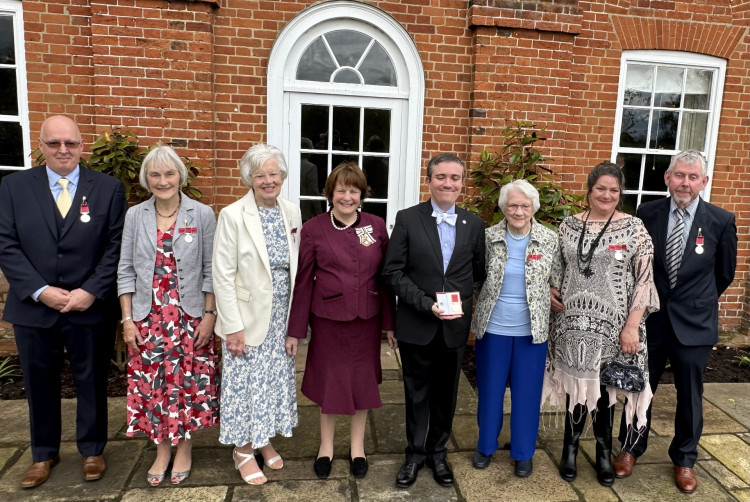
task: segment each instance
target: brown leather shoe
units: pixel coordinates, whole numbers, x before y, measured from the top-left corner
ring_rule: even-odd
[[[102,455],[97,456],[85,457],[83,461],[83,466],[82,471],[84,481],[93,481],[101,479],[106,469],[106,464]]]
[[[60,457],[58,454],[54,459],[38,462],[33,462],[26,472],[20,484],[22,488],[33,488],[42,484],[48,479],[51,469],[60,462]]]
[[[630,476],[632,473],[633,467],[637,459],[636,457],[629,453],[624,451],[621,451],[616,458],[613,463],[614,471],[616,478],[624,478]]]
[[[693,468],[687,467],[674,466],[675,479],[675,483],[679,490],[687,494],[693,493],[697,487],[697,480]]]

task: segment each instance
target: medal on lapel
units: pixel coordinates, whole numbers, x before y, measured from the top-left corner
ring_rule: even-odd
[[[704,237],[702,234],[702,229],[700,228],[699,227],[698,232],[696,239],[696,246],[695,253],[701,255],[699,254],[703,254],[704,250]]]
[[[614,256],[616,260],[621,261],[623,260],[624,256],[622,251],[627,249],[625,244],[616,244],[614,245],[610,245],[609,247],[610,251],[614,251]]]
[[[356,233],[360,240],[360,244],[367,247],[377,242],[372,235],[373,228],[370,224],[364,227],[356,228]]]
[[[82,202],[80,208],[80,221],[84,223],[88,223],[91,219],[89,212],[89,206],[87,201],[86,196],[82,196]]]
[[[190,234],[197,233],[197,227],[187,227],[187,220],[185,220],[184,223],[185,227],[177,229],[180,234],[185,234],[184,239],[187,243],[191,243],[193,240],[193,236]]]

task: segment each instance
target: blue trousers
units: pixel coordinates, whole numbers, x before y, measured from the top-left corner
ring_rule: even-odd
[[[505,336],[487,333],[482,339],[477,341],[475,352],[478,393],[478,420],[479,430],[478,451],[488,456],[493,454],[498,448],[498,439],[503,423],[503,400],[507,382],[510,381],[512,405],[511,414],[511,446],[510,457],[518,461],[530,460],[534,454],[539,425],[541,395],[547,348],[547,343],[532,344],[532,336]]]

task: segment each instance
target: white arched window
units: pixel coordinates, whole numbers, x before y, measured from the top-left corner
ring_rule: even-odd
[[[363,210],[383,217],[390,228],[398,210],[418,202],[424,91],[424,73],[414,43],[401,25],[382,10],[359,2],[335,1],[315,5],[296,16],[280,34],[270,55],[268,73],[268,142],[282,149],[289,165],[289,176],[284,186],[284,197],[299,203],[305,220],[327,210],[321,191],[331,170],[344,161],[354,161],[366,174],[373,193],[365,202]]]

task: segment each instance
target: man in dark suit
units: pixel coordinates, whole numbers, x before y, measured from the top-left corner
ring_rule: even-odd
[[[696,150],[687,150],[674,156],[665,174],[665,182],[672,197],[640,205],[638,215],[643,221],[654,242],[654,278],[660,301],[660,310],[647,318],[648,365],[651,391],[655,392],[668,360],[673,371],[677,397],[674,437],[668,452],[674,464],[675,483],[682,492],[691,493],[697,488],[697,482],[693,468],[703,424],[702,409],[703,375],[712,346],[718,341],[718,299],[733,280],[736,266],[737,236],[734,215],[702,200],[698,195],[708,181],[705,158]],[[629,477],[637,458],[646,451],[652,413],[650,407],[647,412],[647,423],[627,427],[623,415],[619,437],[623,448],[613,464],[617,478]]]
[[[126,203],[122,184],[114,178],[80,167],[79,160],[83,146],[78,126],[66,116],[52,116],[43,123],[38,144],[48,164],[6,176],[0,185],[0,266],[10,285],[3,318],[13,324],[28,398],[33,462],[20,482],[23,488],[32,488],[46,481],[52,467],[58,463],[61,431],[61,398],[60,375],[65,349],[69,358],[77,393],[77,447],[83,458],[83,478],[88,481],[101,478],[106,467],[102,454],[107,438],[107,376],[114,337],[113,315],[116,307],[115,282]]]
[[[402,362],[405,394],[407,443],[406,458],[397,476],[397,486],[406,488],[415,482],[419,469],[426,463],[432,468],[435,481],[444,486],[451,486],[455,480],[446,459],[446,445],[451,432],[462,358],[470,327],[474,283],[483,280],[485,275],[485,238],[484,225],[480,218],[456,206],[455,202],[462,190],[465,170],[460,160],[452,154],[440,154],[429,161],[427,175],[431,200],[398,212],[386,256],[383,272],[384,279],[398,297],[395,328],[395,334]],[[436,303],[438,292],[459,292],[463,314],[448,315]]]

